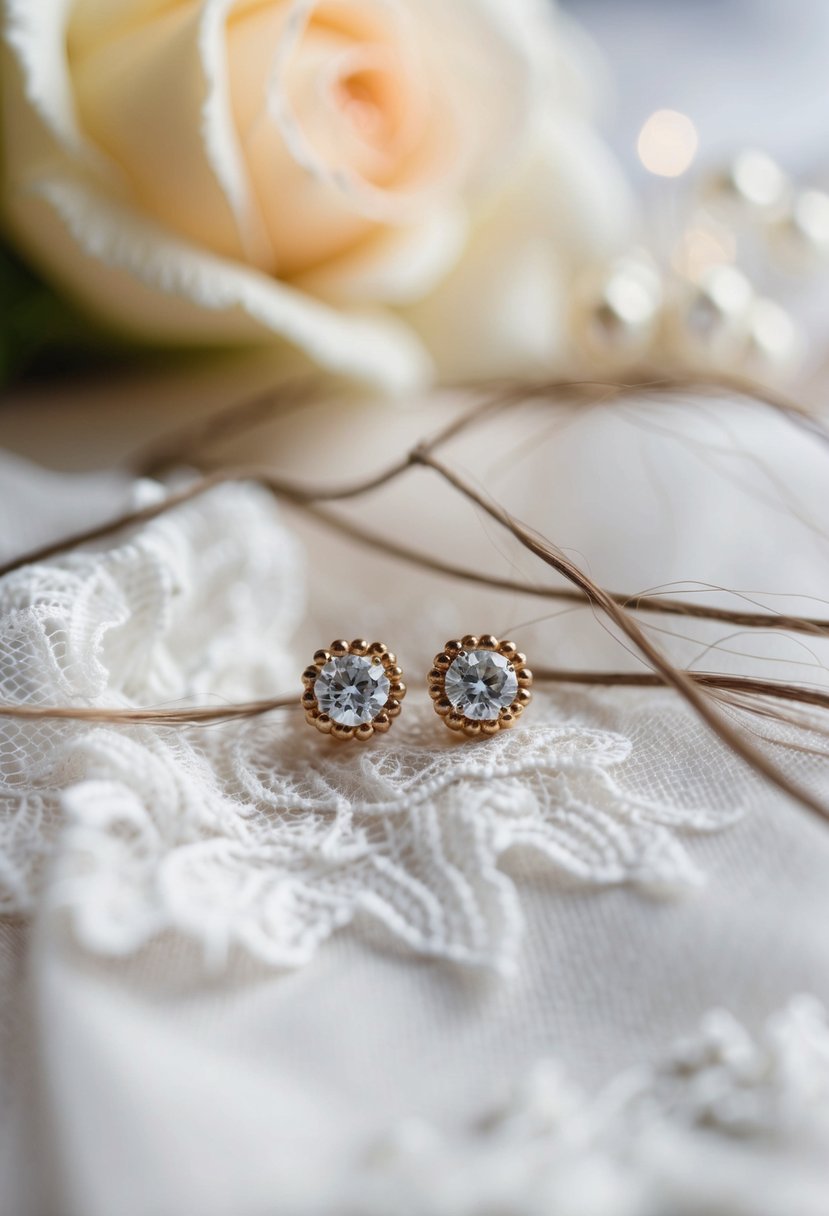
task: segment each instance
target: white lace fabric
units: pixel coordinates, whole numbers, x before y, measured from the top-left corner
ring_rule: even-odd
[[[822,1216],[829,1191],[829,1028],[820,1003],[805,997],[794,1000],[753,1033],[723,1009],[708,1012],[697,1031],[676,1042],[655,1061],[622,1072],[594,1095],[575,1084],[558,1061],[539,1061],[506,1101],[463,1126],[445,1127],[417,1119],[402,1124],[375,1149],[356,1184],[355,1212],[370,1216],[401,1210],[408,1216],[482,1216],[503,1211],[515,1216],[645,1216],[666,1212],[702,1216]]]
[[[698,886],[703,876],[687,845],[692,834],[724,828],[744,810],[754,791],[727,781],[728,762],[670,697],[617,696],[608,703],[586,695],[539,696],[517,730],[468,745],[446,736],[424,693],[414,689],[394,732],[364,748],[340,746],[309,730],[297,710],[277,711],[256,722],[182,729],[3,720],[0,726],[2,817],[2,908],[15,913],[34,907],[50,864],[50,900],[68,908],[81,943],[94,950],[123,955],[168,929],[194,937],[214,961],[236,944],[272,965],[306,964],[324,939],[357,918],[418,953],[504,970],[514,967],[522,935],[521,893],[510,872],[517,856],[529,857],[554,880],[598,886],[628,882],[649,893],[680,894]],[[17,571],[0,583],[0,696],[4,702],[130,707],[246,699],[292,689],[304,660],[290,649],[290,637],[303,609],[304,577],[301,554],[268,495],[248,486],[225,486],[109,543]],[[688,756],[703,747],[711,775],[689,793],[667,792],[658,774],[680,738]],[[142,486],[141,495],[161,493],[160,487]]]

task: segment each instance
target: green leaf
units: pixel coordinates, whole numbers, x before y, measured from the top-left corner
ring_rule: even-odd
[[[70,302],[58,294],[7,246],[0,245],[0,314],[4,318],[0,336],[0,385],[4,386],[31,373],[58,372],[87,365],[121,344]]]

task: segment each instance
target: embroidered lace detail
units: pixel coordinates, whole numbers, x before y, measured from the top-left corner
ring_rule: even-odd
[[[269,495],[247,485],[220,488],[100,551],[85,551],[21,570],[0,581],[0,702],[120,707],[260,696],[283,685],[294,671],[283,640],[295,628],[303,608],[303,582],[299,548],[281,525]],[[181,834],[192,835],[205,815],[196,809],[214,781],[188,740],[144,728],[102,731],[74,722],[0,720],[0,911],[19,912],[31,908],[42,880],[43,862],[58,843],[65,820],[60,800],[93,771],[118,776],[123,756],[129,753],[136,769],[123,775],[127,787],[152,802],[154,778],[186,789],[194,807]],[[29,494],[53,492],[50,475],[31,469]],[[152,483],[139,483],[134,496],[140,504],[160,495],[162,488]],[[170,802],[162,789],[151,820],[161,820]],[[108,845],[102,833],[98,844],[105,855]],[[27,493],[22,482],[16,488],[21,499]]]
[[[0,720],[0,908],[13,913],[31,908],[45,884],[48,899],[68,909],[81,942],[94,950],[126,953],[166,929],[189,934],[219,959],[235,944],[276,965],[303,964],[335,929],[356,920],[420,953],[504,969],[512,966],[523,928],[517,872],[539,866],[555,881],[599,885],[631,883],[652,893],[673,894],[696,886],[702,878],[686,846],[689,833],[723,828],[744,810],[756,789],[670,696],[539,695],[518,729],[469,745],[450,739],[414,689],[392,733],[364,748],[335,746],[306,727],[299,712],[283,711],[251,723],[178,731]],[[304,660],[286,653],[285,642],[301,616],[303,577],[300,555],[268,495],[250,486],[224,486],[98,551],[86,551],[15,573],[0,582],[0,700],[121,706],[257,697],[293,687]],[[671,762],[681,764],[687,789],[671,781]]]
[[[625,1072],[594,1097],[584,1093],[553,1062],[540,1062],[505,1104],[464,1126],[443,1129],[421,1121],[405,1122],[371,1152],[369,1162],[355,1174],[350,1193],[358,1197],[347,1210],[377,1216],[400,1210],[396,1200],[406,1195],[406,1216],[488,1216],[496,1211],[518,1216],[649,1216],[664,1212],[701,1216],[824,1216],[829,1192],[829,1028],[822,1008],[813,998],[798,998],[754,1035],[723,1010],[708,1014],[697,1033],[677,1044],[658,1064]]]

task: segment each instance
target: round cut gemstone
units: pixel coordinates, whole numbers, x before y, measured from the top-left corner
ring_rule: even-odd
[[[508,659],[494,651],[482,649],[473,649],[459,654],[446,672],[445,683],[446,696],[457,711],[472,720],[485,721],[497,720],[501,710],[511,704],[518,690],[518,680],[513,666]]]
[[[362,656],[350,655],[330,659],[322,668],[314,684],[314,691],[320,710],[331,718],[334,722],[348,726],[357,726],[372,721],[383,708],[390,695],[390,682],[381,663]]]

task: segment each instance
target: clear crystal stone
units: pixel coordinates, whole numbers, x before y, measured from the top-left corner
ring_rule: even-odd
[[[482,649],[473,649],[459,654],[448,669],[445,678],[446,696],[457,711],[472,720],[489,721],[497,719],[501,710],[511,704],[518,690],[517,676],[513,666],[507,658],[493,651]]]
[[[334,722],[348,726],[357,726],[372,721],[383,708],[390,695],[390,682],[381,663],[362,656],[347,655],[332,658],[322,668],[314,684],[314,691],[320,710],[331,718]]]

